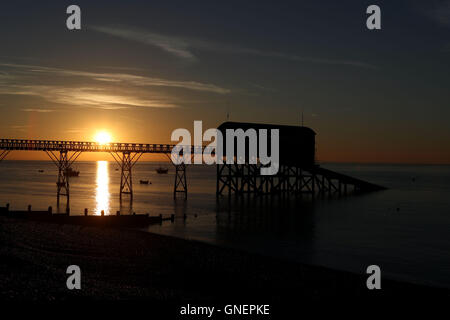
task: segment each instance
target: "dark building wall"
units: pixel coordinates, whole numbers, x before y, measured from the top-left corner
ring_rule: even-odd
[[[315,137],[316,133],[311,129],[307,127],[266,124],[236,122],[226,122],[221,124],[218,128],[223,134],[224,156],[226,153],[226,129],[241,129],[245,131],[252,128],[258,133],[260,129],[268,129],[269,156],[271,154],[270,145],[270,130],[275,129],[279,129],[280,164],[283,165],[309,167],[314,165],[315,159]],[[246,141],[246,153],[248,156],[248,141]],[[236,150],[237,141],[235,141],[235,148]]]

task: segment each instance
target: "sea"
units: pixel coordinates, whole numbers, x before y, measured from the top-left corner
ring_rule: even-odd
[[[118,165],[112,161],[75,162],[73,168],[80,171],[79,177],[70,177],[70,211],[72,215],[83,214],[86,207],[89,214],[115,214],[120,210],[121,214],[140,213],[168,216],[175,214],[175,221],[149,226],[145,231],[222,246],[311,265],[317,265],[364,274],[369,265],[378,265],[383,275],[387,278],[434,286],[450,288],[450,166],[440,165],[425,165],[326,163],[320,164],[325,168],[385,186],[387,190],[357,195],[327,197],[283,199],[279,197],[241,198],[216,197],[216,170],[214,166],[192,165],[187,168],[188,196],[186,200],[180,195],[175,200],[173,194],[175,169],[170,163],[138,162],[133,169],[133,201],[126,194],[120,202],[119,193],[121,173]],[[50,205],[54,212],[66,210],[66,199],[62,198],[58,209],[56,198],[57,167],[50,161],[4,161],[0,162],[0,207],[9,202],[11,210],[26,210],[29,204],[33,210],[47,210]],[[169,168],[168,174],[158,174],[155,169],[161,166]],[[140,184],[140,180],[148,180],[149,184]]]

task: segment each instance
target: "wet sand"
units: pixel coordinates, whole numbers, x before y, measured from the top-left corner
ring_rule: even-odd
[[[278,304],[301,297],[316,299],[338,297],[342,299],[357,298],[430,297],[450,297],[449,291],[382,279],[382,291],[367,291],[365,269],[359,275],[320,267],[308,266],[197,242],[153,234],[136,230],[102,228],[55,224],[0,217],[0,299],[25,299],[46,301],[79,299],[94,300],[148,300],[165,302],[228,303],[273,303]],[[82,276],[82,290],[71,290],[66,289],[66,268],[70,265],[80,265]]]

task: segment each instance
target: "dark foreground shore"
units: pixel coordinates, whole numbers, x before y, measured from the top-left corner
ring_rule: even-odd
[[[312,267],[190,241],[137,231],[53,224],[0,217],[0,299],[26,299],[47,301],[80,299],[93,300],[148,300],[166,302],[223,303],[277,303],[305,297],[309,299],[357,297],[361,298],[422,297],[449,297],[449,291],[382,279],[382,290],[370,291],[366,288],[366,276],[363,269],[360,275],[317,267]],[[69,265],[80,265],[82,276],[82,290],[71,290],[66,289],[66,270]]]

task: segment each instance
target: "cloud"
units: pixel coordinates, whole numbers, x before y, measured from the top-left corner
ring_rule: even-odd
[[[0,66],[9,67],[19,69],[26,71],[28,75],[35,73],[45,73],[53,75],[77,77],[84,77],[99,81],[108,82],[121,82],[136,86],[157,86],[172,87],[198,91],[210,92],[220,94],[226,94],[230,92],[230,90],[213,84],[204,83],[193,81],[180,81],[144,76],[122,73],[101,73],[81,71],[66,69],[37,66],[14,64],[10,64],[0,63]]]
[[[9,126],[11,129],[16,131],[23,132],[27,131],[30,127],[29,125],[13,125]]]
[[[191,49],[197,49],[232,54],[240,54],[257,56],[302,62],[308,62],[322,64],[344,65],[349,66],[375,69],[375,66],[365,62],[354,60],[346,60],[310,57],[273,51],[267,51],[232,45],[226,45],[214,42],[209,42],[193,38],[185,38],[168,36],[126,27],[116,28],[118,27],[93,26],[92,29],[96,31],[128,40],[154,46],[159,48],[177,57],[190,60],[196,59]]]
[[[66,129],[65,132],[68,133],[72,134],[83,133],[87,131],[89,129],[87,128],[73,128],[71,129]]]
[[[257,56],[271,58],[275,58],[284,60],[288,60],[300,62],[308,62],[320,64],[342,65],[365,68],[376,69],[377,67],[368,63],[363,62],[355,60],[341,60],[337,59],[317,58],[310,57],[273,51],[267,51],[236,46],[224,45],[219,44],[215,43],[210,43],[196,40],[195,43],[197,47],[207,50],[220,52],[234,54],[240,54]]]
[[[215,93],[220,94],[226,94],[231,91],[228,89],[222,88],[213,84],[208,84],[192,81],[177,81],[155,78],[134,75],[126,74],[106,74],[79,73],[74,73],[66,72],[67,74],[85,76],[89,76],[96,80],[100,81],[121,82],[125,82],[137,86],[159,86],[180,88],[192,90],[197,91],[202,91]]]
[[[100,89],[87,88],[67,88],[54,85],[13,85],[0,88],[0,94],[37,96],[49,101],[56,103],[82,107],[91,107],[114,110],[115,109],[122,109],[130,107],[142,107],[165,108],[175,107],[175,105],[162,100],[152,99],[142,99],[131,96],[114,94],[107,93]],[[25,109],[22,111],[29,111],[44,112],[38,109]]]
[[[22,111],[26,112],[30,112],[47,113],[53,112],[56,110],[48,109],[40,109],[32,108],[28,108],[26,109],[22,109]]]
[[[149,45],[152,45],[157,47],[178,57],[191,60],[195,60],[193,53],[188,50],[189,44],[184,40],[180,38],[166,36],[158,34],[148,32],[144,32],[136,29],[117,28],[101,26],[93,26],[92,29],[96,31],[117,37]]]
[[[249,83],[250,85],[251,86],[259,90],[272,92],[276,92],[279,91],[275,89],[270,87],[265,86],[255,83]]]
[[[218,94],[228,94],[230,90],[211,84],[192,81],[180,81],[123,73],[91,72],[49,67],[30,65],[0,63],[0,94],[13,96],[18,95],[39,97],[47,101],[57,104],[80,107],[89,107],[114,110],[134,107],[157,108],[171,108],[178,107],[181,100],[177,95],[173,95],[162,90],[149,90],[150,87],[164,87]],[[49,108],[41,109],[21,105],[23,112],[50,112],[55,110]]]
[[[17,79],[17,77],[6,72],[0,71],[0,83],[13,80]]]

